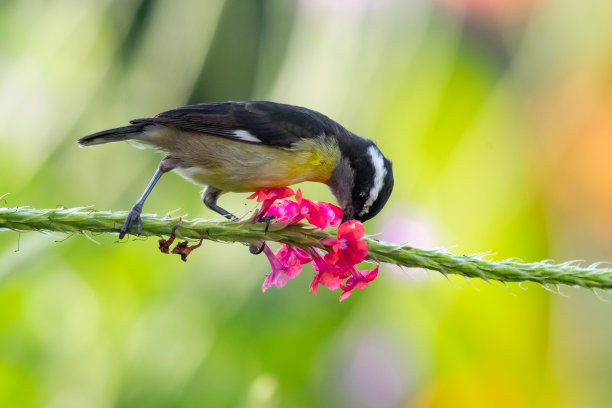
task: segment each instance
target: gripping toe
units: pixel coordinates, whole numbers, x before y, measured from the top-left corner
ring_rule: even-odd
[[[135,222],[137,225],[137,233],[139,236],[142,232],[142,223],[139,210],[133,208],[128,215],[125,220],[123,225],[119,231],[119,239],[123,239],[130,229]]]

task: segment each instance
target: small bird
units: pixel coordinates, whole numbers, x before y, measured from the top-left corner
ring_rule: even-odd
[[[207,207],[230,220],[238,219],[233,215],[216,204],[219,196],[226,192],[251,192],[259,190],[287,186],[306,181],[322,182],[328,185],[343,212],[343,222],[352,219],[363,221],[370,219],[380,212],[391,194],[394,182],[391,163],[372,141],[357,136],[321,113],[302,107],[265,101],[247,101],[243,102],[206,103],[176,108],[151,117],[131,120],[131,125],[103,131],[86,136],[77,141],[80,146],[90,146],[128,140],[133,140],[158,149],[166,154],[144,192],[132,208],[120,230],[120,240],[136,223],[138,235],[142,230],[140,216],[144,202],[163,173],[173,170],[195,184],[206,186],[201,199]]]

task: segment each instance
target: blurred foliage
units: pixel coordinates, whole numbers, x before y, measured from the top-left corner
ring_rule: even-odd
[[[611,82],[612,54],[611,2],[597,0],[582,5],[573,1],[369,0],[181,0],[5,0],[0,3],[0,189],[8,205],[39,207],[95,205],[98,209],[128,210],[156,168],[159,155],[122,144],[79,150],[74,141],[80,136],[188,103],[264,98],[306,106],[323,112],[362,136],[372,138],[393,161],[397,185],[389,205],[367,228],[384,239],[413,242],[426,247],[449,246],[457,253],[492,251],[495,258],[603,260],[612,258],[612,160]],[[183,264],[178,258],[158,253],[155,240],[134,240],[124,244],[100,235],[99,246],[82,237],[0,234],[0,406],[88,407],[287,407],[384,407],[511,406],[608,407],[612,398],[612,322],[610,305],[588,292],[566,289],[567,298],[550,294],[537,286],[499,288],[479,282],[447,281],[434,274],[383,267],[377,282],[340,305],[332,292],[308,293],[309,269],[281,290],[259,291],[268,266],[264,257],[252,257],[244,247],[208,243]],[[180,212],[213,217],[200,203],[198,188],[171,174],[160,181],[144,210],[163,214],[181,206]],[[223,196],[223,205],[237,213],[254,209],[243,194]],[[303,185],[306,194],[316,199],[332,200],[324,186]]]

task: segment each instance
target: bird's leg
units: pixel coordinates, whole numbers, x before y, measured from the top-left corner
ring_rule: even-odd
[[[277,217],[270,215],[266,215],[259,217],[255,216],[251,222],[254,223],[262,222],[266,224],[264,231],[265,234],[268,230],[272,221],[274,221]],[[257,247],[251,244],[249,247],[250,252],[255,255],[260,254],[264,249],[266,245],[265,241],[257,241],[258,243],[261,242],[261,246]]]
[[[260,254],[264,249],[266,245],[266,243],[265,241],[257,240],[256,243],[260,246],[252,245],[254,244],[249,245],[249,250],[251,254],[256,255]]]
[[[163,174],[177,167],[179,161],[167,155],[160,163],[154,175],[142,195],[133,206],[119,231],[119,238],[122,239],[135,222],[137,226],[137,234],[140,235],[142,231],[142,227],[141,214],[144,202],[156,184]]]
[[[261,217],[259,220],[259,222],[264,222],[266,225],[264,232],[267,232],[269,228],[271,223],[276,219],[276,217],[272,215],[268,215]]]
[[[251,219],[250,223],[255,223],[264,222],[266,225],[264,232],[265,233],[267,232],[271,223],[276,217],[269,215],[260,215],[264,213],[260,211]],[[255,255],[260,254],[264,249],[266,245],[265,241],[257,241],[257,244],[261,243],[259,247],[252,245],[249,246],[250,253]]]
[[[226,210],[217,205],[216,203],[219,197],[223,192],[222,190],[216,188],[211,186],[207,186],[203,192],[202,200],[206,207],[216,212],[231,221],[239,220],[238,218]],[[252,254],[256,255],[261,253],[266,245],[264,241],[260,241],[256,241],[257,246],[253,244],[249,245],[249,250]],[[266,232],[272,219],[268,219],[264,216],[261,220],[265,219],[266,224]],[[258,222],[259,218],[252,220],[252,222]]]
[[[239,219],[231,213],[217,205],[217,201],[219,197],[223,192],[222,190],[216,188],[211,186],[207,186],[204,190],[202,196],[202,200],[206,207],[213,211],[214,211],[223,216],[227,219],[231,221],[235,221]]]

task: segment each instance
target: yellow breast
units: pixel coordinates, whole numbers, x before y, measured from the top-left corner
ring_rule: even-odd
[[[225,191],[242,192],[254,191],[260,189],[287,186],[305,181],[325,182],[329,179],[339,157],[339,150],[332,138],[322,137],[307,139],[290,149],[266,146],[262,144],[246,143],[224,138],[193,133],[182,133],[174,137],[167,138],[159,147],[186,164],[177,170],[183,176],[196,184],[209,185]]]

